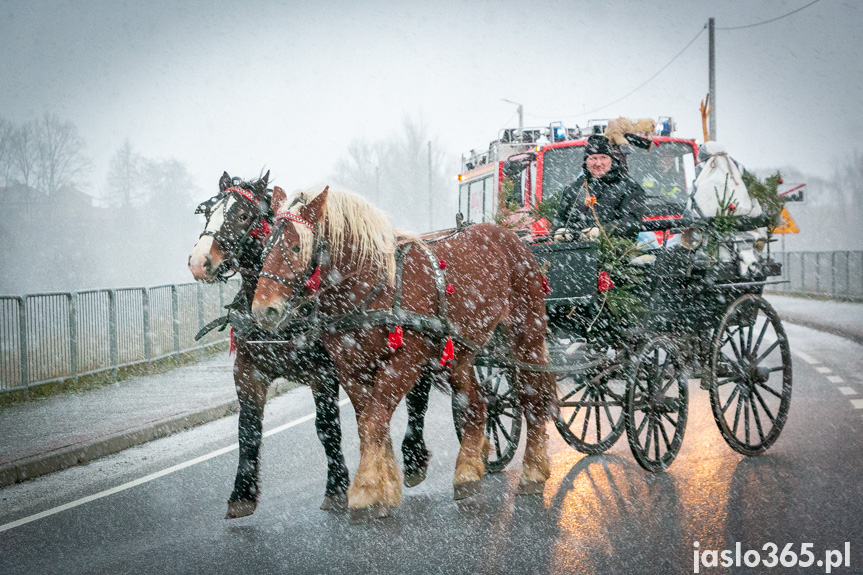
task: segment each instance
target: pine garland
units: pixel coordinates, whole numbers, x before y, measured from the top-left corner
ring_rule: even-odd
[[[769,228],[773,228],[780,223],[780,214],[786,200],[781,196],[778,195],[778,187],[782,180],[781,173],[777,171],[762,181],[753,174],[745,170],[742,175],[744,184],[745,184],[750,195],[758,201],[762,209],[762,212],[768,216],[769,220]]]
[[[608,273],[613,284],[612,288],[601,294],[600,307],[591,325],[602,319],[603,313],[606,309],[611,317],[607,317],[599,324],[607,324],[611,322],[629,322],[638,318],[646,309],[642,304],[643,287],[646,279],[645,270],[631,263],[632,259],[641,255],[636,242],[632,240],[601,233],[598,240],[599,271]]]

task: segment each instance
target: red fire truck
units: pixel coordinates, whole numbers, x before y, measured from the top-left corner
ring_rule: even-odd
[[[582,172],[587,135],[605,132],[606,121],[596,120],[588,123],[587,129],[567,128],[560,123],[538,128],[504,129],[489,145],[487,151],[479,152],[473,150],[462,157],[462,171],[459,175],[459,213],[465,223],[505,220],[509,224],[535,235],[549,234],[551,224],[536,207],[550,198],[555,206],[563,189],[574,181]],[[695,176],[695,166],[698,148],[695,140],[673,137],[674,122],[669,118],[660,118],[656,134],[651,136],[655,145],[649,150],[633,146],[622,146],[630,176],[645,189],[647,197],[645,220],[679,218],[686,207]],[[666,238],[658,231],[654,240],[661,244]],[[653,243],[652,232],[639,240]]]

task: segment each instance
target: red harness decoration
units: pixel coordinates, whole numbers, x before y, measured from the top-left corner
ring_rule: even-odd
[[[454,360],[455,356],[454,353],[454,345],[452,339],[448,338],[445,344],[444,349],[440,361],[440,366],[445,366],[450,360]]]
[[[236,352],[236,343],[234,333],[234,329],[235,328],[231,327],[229,337],[230,341],[229,350],[229,355],[234,355]]]
[[[403,344],[403,331],[401,325],[396,325],[393,331],[389,332],[388,337],[388,345],[391,349],[395,350]]]
[[[550,295],[552,292],[552,288],[551,290],[550,285],[546,276],[541,277],[542,281],[542,285],[543,291],[546,295]]]
[[[289,220],[295,223],[301,224],[306,227],[314,233],[315,233],[315,226],[310,222],[304,219],[297,215],[290,212],[283,212],[276,215],[276,220]]]
[[[258,203],[258,199],[250,192],[240,187],[235,186],[227,189],[225,192],[226,193],[236,192],[256,204]]]
[[[305,287],[309,292],[313,292],[319,289],[320,285],[321,277],[320,266],[317,266],[312,274],[309,278],[305,283]]]
[[[598,278],[598,286],[597,288],[599,293],[603,293],[609,290],[614,287],[613,281],[611,279],[610,275],[604,271],[600,271]]]
[[[257,238],[263,239],[267,238],[271,232],[271,228],[269,224],[266,220],[262,220],[260,226],[253,230],[250,234],[251,238],[259,239]]]

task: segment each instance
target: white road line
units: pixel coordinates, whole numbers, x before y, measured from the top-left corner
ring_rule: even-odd
[[[154,480],[161,477],[206,461],[213,458],[230,452],[238,448],[238,442],[234,444],[211,452],[193,459],[118,486],[62,505],[0,526],[0,533],[55,514],[111,495]],[[312,413],[265,432],[264,437],[279,433],[297,425],[313,419],[316,414]],[[343,405],[350,399],[342,399],[338,404]]]
[[[820,366],[815,368],[818,372],[824,374],[828,374],[832,372],[830,368],[822,366]]]
[[[843,383],[844,381],[840,376],[832,375],[831,376],[827,376],[827,379],[832,383]]]
[[[863,399],[854,399],[850,400],[853,406],[857,409],[863,409]]]
[[[811,365],[820,364],[820,360],[817,359],[803,352],[796,350],[792,348],[792,353],[800,358],[807,363]]]
[[[839,387],[838,390],[844,395],[857,395],[857,391],[854,388],[850,387]]]

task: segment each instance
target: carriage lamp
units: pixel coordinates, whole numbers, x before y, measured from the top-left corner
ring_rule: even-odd
[[[703,244],[704,236],[702,230],[695,228],[686,228],[682,234],[681,239],[681,245],[688,249],[693,250],[698,249]]]

